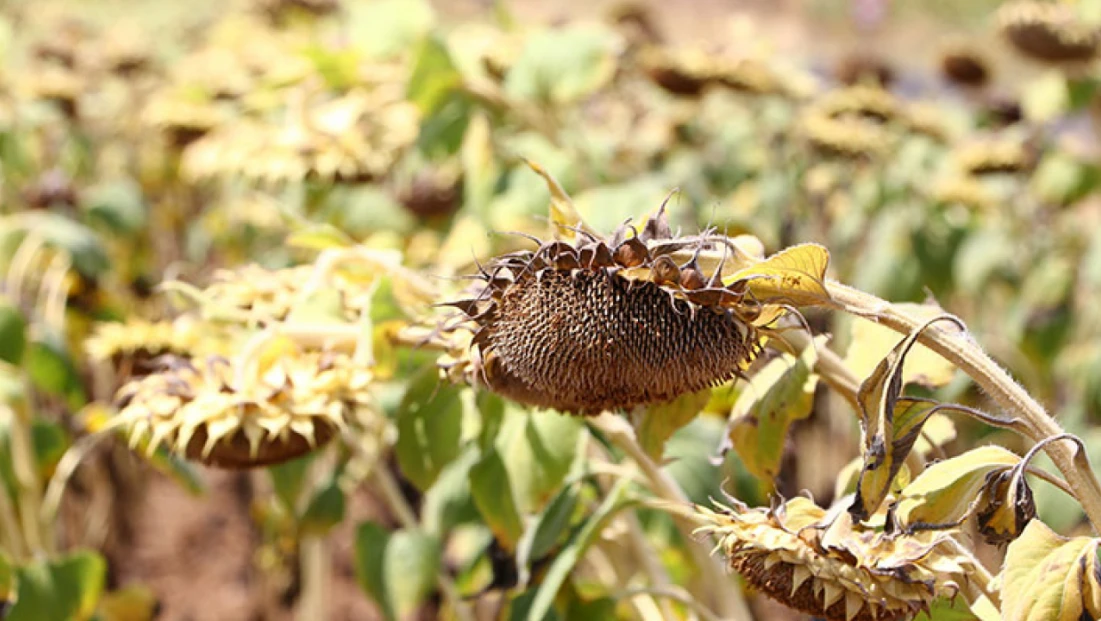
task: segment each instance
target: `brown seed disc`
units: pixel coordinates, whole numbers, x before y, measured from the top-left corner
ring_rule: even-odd
[[[319,418],[313,421],[315,441],[312,445],[306,438],[293,432],[289,432],[286,439],[264,439],[260,444],[256,455],[252,457],[248,440],[242,431],[238,431],[216,443],[209,454],[204,457],[203,452],[207,439],[206,429],[200,426],[186,446],[185,455],[188,459],[199,462],[212,467],[235,470],[261,467],[286,462],[302,456],[324,445],[336,435],[336,427]]]
[[[570,272],[547,269],[538,274],[527,274],[502,292],[499,309],[483,326],[487,379],[492,389],[516,401],[581,414],[590,414],[671,400],[681,395],[717,385],[738,375],[758,349],[756,331],[724,311],[690,305],[682,300],[673,300],[668,291],[651,282],[633,282],[602,269]]]

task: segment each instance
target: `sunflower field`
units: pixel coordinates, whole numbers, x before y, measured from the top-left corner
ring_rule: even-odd
[[[1075,0],[678,2],[485,0],[0,0],[0,540],[0,621],[579,620],[1077,621],[1101,616],[1101,1]]]

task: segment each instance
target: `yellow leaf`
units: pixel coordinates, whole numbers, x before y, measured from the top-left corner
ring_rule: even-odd
[[[760,302],[785,302],[796,306],[821,304],[831,299],[824,283],[829,261],[829,251],[819,244],[802,244],[787,248],[750,267],[743,268],[724,280],[727,285],[737,282],[745,282],[751,294]]]
[[[1101,540],[1089,537],[1066,538],[1057,534],[1039,520],[1034,519],[1028,525],[1020,537],[1009,544],[1001,576],[1002,614],[1004,621],[1078,621],[1085,618],[1096,619],[1101,618],[1101,590],[1098,583],[1101,561],[1098,556],[1098,547]]]
[[[553,227],[553,232],[556,239],[567,241],[573,241],[577,239],[579,230],[591,234],[596,234],[584,221],[570,198],[555,178],[546,170],[534,162],[525,158],[524,161],[530,168],[544,179],[551,194],[550,211],[550,220]]]
[[[852,336],[845,361],[848,367],[859,377],[867,377],[895,346],[900,335],[891,329],[869,320],[857,317],[852,325]],[[916,383],[929,387],[939,387],[951,382],[957,369],[949,362],[923,345],[916,343],[907,355],[902,377],[903,383]],[[894,306],[920,323],[946,313],[939,306],[932,304],[899,303]],[[941,329],[955,329],[949,323],[940,323]]]
[[[814,392],[818,377],[811,372],[817,360],[817,347],[825,347],[825,339],[820,337],[798,357],[785,353],[771,361],[751,378],[749,384],[741,393],[733,408],[727,434],[729,443],[737,452],[749,471],[764,481],[770,481],[778,475],[788,430],[793,421],[805,418],[810,414]]]
[[[631,413],[631,421],[639,441],[644,450],[653,458],[660,461],[663,454],[665,443],[676,431],[691,422],[705,407],[711,399],[711,388],[683,395],[670,402],[639,408]]]
[[[905,530],[918,530],[937,527],[947,527],[957,524],[966,517],[979,497],[990,475],[1013,468],[1022,460],[1019,456],[997,445],[990,445],[973,449],[955,457],[934,464],[924,471],[902,490],[900,498],[893,511],[895,522]]]

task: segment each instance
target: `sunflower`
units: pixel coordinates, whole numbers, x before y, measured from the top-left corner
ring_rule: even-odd
[[[1003,5],[999,10],[998,17],[1001,32],[1017,51],[1027,57],[1044,63],[1061,64],[1072,64],[1088,62],[1096,59],[1101,40],[1101,29],[1086,23],[1078,17],[1075,7],[1069,4],[1036,2],[1031,0],[1022,0]]]
[[[796,497],[771,508],[750,508],[738,502],[733,507],[717,506],[716,510],[696,506],[696,519],[702,523],[697,534],[714,536],[718,542],[716,549],[726,558],[731,568],[741,573],[754,588],[792,608],[831,621],[879,621],[912,619],[938,597],[954,597],[966,584],[971,561],[954,553],[950,531],[929,531],[906,535],[867,530],[854,523],[846,511],[833,515],[806,498]]]

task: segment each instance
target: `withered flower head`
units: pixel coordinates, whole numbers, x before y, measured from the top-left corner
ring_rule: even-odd
[[[933,200],[947,204],[959,204],[976,211],[993,211],[996,207],[996,198],[988,188],[977,178],[967,175],[949,177],[935,184],[931,193]]]
[[[841,58],[837,63],[834,70],[835,77],[843,85],[872,84],[885,88],[889,87],[895,81],[895,71],[883,56],[868,52],[853,52]]]
[[[938,597],[954,597],[960,590],[971,567],[969,560],[954,553],[946,531],[930,531],[905,535],[883,533],[857,526],[846,511],[835,515],[798,496],[771,509],[719,506],[716,511],[696,506],[697,519],[705,523],[696,532],[717,538],[717,551],[723,554],[732,568],[742,574],[751,585],[791,608],[832,621],[894,621],[912,619]]]
[[[814,105],[821,113],[833,118],[852,116],[878,122],[885,122],[893,119],[900,114],[900,105],[897,99],[888,92],[878,87],[863,85],[859,85],[827,92]]]
[[[673,236],[663,208],[639,231],[627,222],[607,239],[587,232],[578,235],[575,242],[535,240],[539,248],[498,256],[482,268],[470,298],[451,303],[463,312],[451,330],[469,329],[474,336],[440,364],[451,377],[486,387],[521,403],[586,415],[665,401],[724,382],[741,375],[760,350],[760,334],[753,324],[756,309],[738,285],[723,286],[722,265],[706,270],[697,259],[701,251],[727,250],[728,239],[719,235]]]
[[[978,141],[956,147],[954,154],[954,158],[960,170],[967,174],[978,175],[1001,173],[1017,173],[1028,170],[1033,164],[1034,156],[1025,144],[1018,140],[1003,140]]]
[[[214,274],[213,281],[204,291],[204,295],[212,305],[220,309],[240,311],[249,317],[251,323],[265,324],[274,321],[283,321],[301,299],[302,286],[314,276],[315,266],[305,265],[276,269],[268,269],[258,265],[250,264],[231,270],[219,270]],[[328,276],[329,291],[339,298],[340,316],[351,321],[358,319],[370,307],[370,289],[353,280],[342,271]]]
[[[149,321],[132,318],[122,322],[97,323],[92,333],[85,341],[85,350],[89,358],[96,361],[110,362],[114,368],[128,377],[154,370],[156,358],[167,354],[183,357],[198,357],[217,351],[217,343],[212,337],[209,326],[183,320],[171,321]]]
[[[1027,0],[1003,4],[998,14],[1001,32],[1017,51],[1029,58],[1042,62],[1058,64],[1067,63],[1071,64],[1089,62],[1096,58],[1101,42],[1101,29],[1082,21],[1076,13],[1076,9],[1072,4],[1039,2]]]
[[[885,154],[890,146],[890,137],[880,125],[851,115],[835,116],[813,107],[804,113],[801,123],[802,133],[814,148],[828,155],[857,160],[874,158]]]
[[[197,361],[173,358],[161,372],[138,379],[124,386],[117,395],[120,422],[128,427],[132,445],[148,439],[147,451],[162,445],[191,459],[222,468],[248,468],[284,462],[309,452],[330,440],[360,408],[368,407],[371,372],[345,354],[315,351],[297,351],[266,362],[260,361],[243,370],[221,357]]]
[[[964,43],[954,43],[941,51],[940,60],[940,67],[941,73],[949,82],[958,86],[969,87],[983,87],[988,83],[991,73],[988,61],[978,51]]]

